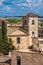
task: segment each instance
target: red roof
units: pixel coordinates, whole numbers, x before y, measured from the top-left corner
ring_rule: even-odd
[[[7,19],[4,18],[0,18],[0,21],[5,21]]]
[[[34,17],[38,17],[38,15],[36,14],[31,13],[23,15],[24,16]]]

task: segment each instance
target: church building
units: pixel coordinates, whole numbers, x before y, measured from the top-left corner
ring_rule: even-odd
[[[21,27],[19,26],[12,26],[12,30],[9,26],[8,33],[8,38],[11,38],[13,42],[13,44],[16,48],[18,50],[28,50],[33,48],[33,46],[36,51],[36,49],[39,50],[39,44],[40,46],[39,42],[38,37],[39,39],[38,32],[39,27],[38,23],[39,25],[38,15],[31,13],[27,14],[26,14],[22,16],[22,26]],[[36,38],[37,40],[37,42],[35,44]],[[43,44],[41,45],[42,47],[43,49]],[[35,41],[34,40],[35,38]]]
[[[11,38],[13,46],[14,45],[16,49],[16,50],[11,51],[11,55],[9,52],[9,54],[11,58],[11,65],[43,65],[43,52],[42,54],[43,50],[43,26],[38,25],[42,22],[38,20],[40,19],[39,18],[38,15],[31,13],[27,14],[26,14],[22,16],[22,26],[21,24],[17,25],[19,24],[14,24],[11,26],[7,20],[9,19],[3,19],[5,22],[6,20],[7,26],[7,34],[8,38]],[[0,19],[1,20],[2,22],[2,19]]]

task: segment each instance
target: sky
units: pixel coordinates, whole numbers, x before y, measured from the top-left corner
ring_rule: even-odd
[[[43,16],[43,0],[0,0],[0,16],[21,16],[28,13],[33,13],[37,14],[41,16]]]

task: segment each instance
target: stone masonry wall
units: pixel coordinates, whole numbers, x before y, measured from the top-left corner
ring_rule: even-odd
[[[43,54],[42,54],[38,52],[29,52],[17,51],[12,51],[12,58],[11,65],[17,65],[17,56],[20,56],[21,58],[21,65],[43,65]]]
[[[1,63],[0,61],[0,65],[11,65],[7,63]]]

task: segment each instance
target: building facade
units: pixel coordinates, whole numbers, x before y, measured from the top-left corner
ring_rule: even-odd
[[[33,46],[33,44],[35,44],[35,42],[33,43],[34,37],[36,41],[36,38],[37,38],[38,44],[42,46],[43,45],[42,42],[43,42],[43,27],[40,27],[39,25],[42,22],[39,20],[38,15],[32,13],[26,14],[22,16],[22,23],[16,25],[16,24],[12,24],[12,27],[10,23],[7,23],[8,22],[8,18],[3,18],[3,19],[1,18],[0,21],[3,21],[4,20],[7,23],[7,35],[8,35],[8,38],[11,38],[13,42],[13,44],[16,47],[17,51],[19,49],[19,50],[29,50],[29,48],[34,47],[35,45]],[[37,46],[36,49],[37,49]],[[41,47],[39,46],[39,47]],[[41,44],[42,44],[42,45]]]
[[[37,38],[38,44],[40,44],[38,38],[39,40],[39,28],[40,30],[39,25],[39,20],[38,15],[30,13],[30,14],[23,15],[22,18],[22,25],[20,26],[14,26],[10,27],[9,25],[9,29],[7,26],[8,30],[8,33],[7,31],[8,35],[8,38],[11,38],[13,42],[13,44],[16,48],[18,50],[29,50],[29,48],[33,47],[31,46],[35,47],[32,45],[36,43],[34,42],[33,44],[33,39],[34,41],[33,37]],[[42,32],[42,34],[43,34],[43,33]],[[35,40],[36,40],[36,39],[35,38]],[[37,47],[36,48],[37,50]]]
[[[17,25],[19,24],[15,25],[14,23],[11,27],[11,23],[10,26],[7,22],[7,34],[8,38],[11,38],[12,40],[12,44],[15,46],[16,50],[12,51],[11,53],[11,57],[12,61],[11,59],[11,65],[28,65],[26,64],[31,65],[43,65],[43,61],[42,57],[43,59],[43,54],[39,53],[42,51],[43,51],[43,27],[40,27],[39,24],[40,23],[39,20],[38,15],[31,13],[29,14],[23,15],[22,18],[22,25]],[[5,19],[5,21],[6,21],[6,20]],[[37,51],[37,52],[36,53],[36,51]]]

